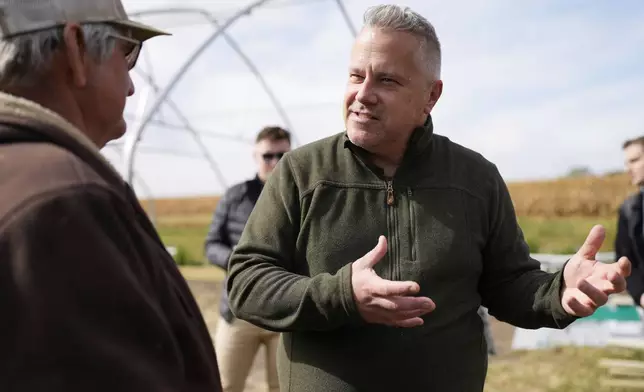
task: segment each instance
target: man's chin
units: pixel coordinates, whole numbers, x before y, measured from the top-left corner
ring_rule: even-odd
[[[108,138],[107,142],[116,141],[122,138],[125,134],[127,130],[127,125],[125,121],[126,120],[122,120],[112,128],[108,135],[106,134]]]
[[[378,143],[378,139],[374,133],[369,131],[365,129],[349,127],[347,130],[347,134],[350,141],[354,144],[360,147],[368,150],[372,147]]]

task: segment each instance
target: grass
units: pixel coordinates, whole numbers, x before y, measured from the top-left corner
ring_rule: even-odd
[[[512,352],[490,362],[486,383],[485,392],[618,392],[615,388],[601,387],[601,378],[607,376],[607,371],[598,367],[598,361],[602,358],[644,360],[644,352],[632,349],[616,348],[563,347],[553,349]]]
[[[190,281],[211,282],[222,282],[225,277],[225,272],[220,268],[215,266],[206,265],[202,266],[181,266],[180,268],[181,272],[185,279]]]
[[[607,237],[601,250],[605,252],[613,251],[613,243],[616,232],[616,219],[579,217],[569,218],[554,218],[520,217],[519,223],[523,230],[527,242],[533,253],[575,253],[578,247],[582,245],[592,226],[599,223],[605,226],[607,231]],[[203,252],[203,244],[210,224],[211,214],[200,214],[181,216],[175,215],[160,217],[157,222],[157,227],[166,245],[182,248],[189,258],[198,262],[207,263]]]
[[[617,218],[570,217],[566,218],[519,217],[519,223],[524,233],[525,238],[533,253],[559,253],[566,254],[575,253],[585,240],[591,228],[596,224],[602,224],[606,229],[607,235],[601,250],[603,252],[614,251],[614,240],[616,233]]]
[[[202,263],[206,263],[206,259],[204,253],[204,243],[210,222],[211,215],[198,214],[197,215],[177,216],[162,216],[157,219],[156,226],[158,231],[166,246],[174,246],[181,249],[186,255],[191,260]]]

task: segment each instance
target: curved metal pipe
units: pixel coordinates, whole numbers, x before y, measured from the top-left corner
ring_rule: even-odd
[[[244,15],[248,14],[255,8],[260,6],[269,0],[256,0],[234,15],[223,24],[196,49],[188,58],[173,77],[168,85],[162,90],[150,109],[131,136],[132,142],[126,145],[127,149],[125,152],[125,168],[126,180],[131,184],[134,160],[137,144],[145,128],[169,94],[194,62],[212,43],[218,37],[235,22]]]
[[[240,45],[228,34],[224,31],[221,35],[228,44],[239,56],[253,74],[264,90],[287,128],[292,131],[292,141],[294,145],[300,144],[296,135],[292,124],[283,106],[259,70],[251,59],[241,49]],[[152,10],[148,10],[132,13],[132,17],[138,17],[154,15],[169,14],[199,14],[209,21],[218,30],[221,26],[218,20],[209,12],[203,9],[187,7],[188,8],[171,8]]]
[[[222,36],[233,50],[235,50],[240,57],[248,67],[262,86],[275,107],[285,126],[291,131],[292,138],[292,142],[296,147],[299,142],[293,128],[293,126],[288,117],[284,109],[276,96],[252,61],[246,55],[239,46],[236,41],[234,41],[230,35],[226,34]],[[217,24],[217,22],[213,20],[213,24]]]
[[[227,188],[227,182],[223,174],[214,158],[209,151],[200,135],[191,124],[178,107],[172,100],[168,99],[165,101],[175,113],[179,119],[193,136],[203,155],[209,163],[223,189]],[[152,76],[148,75],[142,71],[137,71],[148,83],[157,94],[159,92],[160,88],[153,79]]]
[[[199,131],[202,138],[211,138],[225,140],[233,142],[248,145],[253,145],[253,140],[248,138],[244,138],[239,136],[229,135],[221,133],[212,132],[206,131]],[[149,125],[157,126],[166,130],[175,131],[185,131],[185,126],[181,126],[176,124],[169,123],[165,121],[155,119],[150,121]],[[131,115],[125,115],[125,120],[135,119],[135,116]]]
[[[336,2],[340,10],[349,29],[355,38],[356,34],[357,36],[357,31],[351,20],[342,0],[336,0]]]

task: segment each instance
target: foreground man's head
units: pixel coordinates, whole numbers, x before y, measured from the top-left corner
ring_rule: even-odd
[[[354,43],[351,53],[344,106],[345,125],[350,141],[374,154],[385,156],[395,155],[403,150],[409,137],[415,128],[424,124],[442,92],[442,82],[440,78],[441,56],[440,44],[433,27],[424,17],[408,8],[394,5],[383,5],[368,9],[364,16],[364,25]]]
[[[129,20],[120,0],[44,0],[32,1],[0,0],[2,12],[0,27],[0,90],[35,102],[57,113],[77,127],[99,147],[123,135],[126,127],[123,115],[126,99],[134,93],[134,85],[128,73],[136,64],[143,42],[155,36],[168,34],[160,30]]]

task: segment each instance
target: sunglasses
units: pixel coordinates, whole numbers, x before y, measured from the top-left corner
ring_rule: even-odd
[[[142,42],[119,34],[110,33],[109,37],[117,39],[125,43],[123,49],[125,53],[126,59],[128,66],[128,70],[132,70],[136,64],[142,47]]]
[[[262,159],[263,157],[264,161],[269,162],[275,159],[279,161],[284,155],[286,153],[282,152],[279,152],[275,153],[266,153],[262,154]]]

